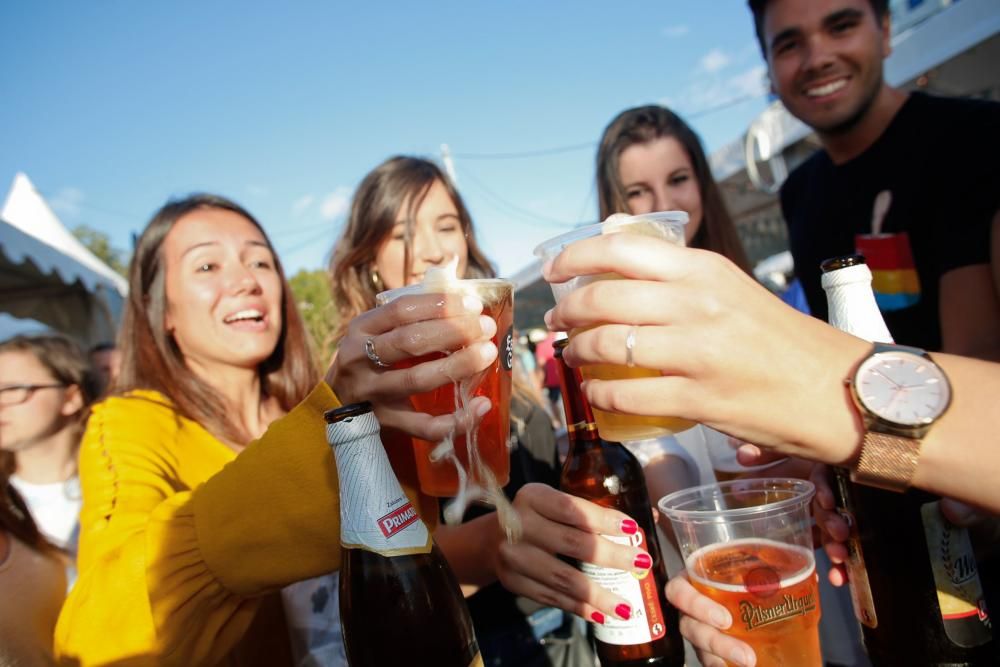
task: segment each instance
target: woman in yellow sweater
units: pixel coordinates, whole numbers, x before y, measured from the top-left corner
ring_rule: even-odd
[[[56,658],[70,665],[283,665],[291,662],[279,590],[285,586],[339,568],[339,512],[336,471],[324,435],[323,411],[343,403],[372,399],[381,423],[427,439],[440,437],[455,425],[452,418],[413,413],[406,396],[482,370],[495,358],[492,319],[480,317],[481,305],[454,297],[418,296],[361,315],[353,321],[323,381],[316,376],[304,330],[279,262],[259,223],[236,203],[210,195],[196,195],[165,205],[151,220],[138,242],[130,270],[130,292],[121,330],[122,368],[112,397],[95,407],[80,450],[80,474],[84,497],[78,560],[79,578],[59,618],[56,633]],[[438,515],[434,500],[419,495],[408,441],[386,447],[402,484],[426,520]],[[364,352],[368,340],[386,363],[439,350],[458,350],[444,358],[403,370],[375,370]]]

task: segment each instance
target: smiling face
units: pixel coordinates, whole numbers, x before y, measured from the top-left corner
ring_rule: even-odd
[[[72,385],[41,388],[29,391],[24,401],[13,405],[0,405],[0,450],[17,453],[25,450],[57,433],[72,423],[74,415],[82,408],[82,399],[78,386]],[[0,387],[8,387],[16,385],[57,385],[61,382],[38,360],[32,352],[11,350],[0,353]]]
[[[468,246],[457,208],[444,185],[436,179],[425,192],[422,200],[418,203],[411,222],[410,267],[407,273],[405,265],[407,219],[413,207],[409,199],[405,200],[396,215],[395,223],[388,237],[380,241],[375,257],[375,266],[386,289],[393,289],[421,281],[428,267],[444,265],[451,261],[457,261],[457,274],[460,279],[465,276],[468,263]]]
[[[773,87],[790,112],[822,135],[843,134],[856,126],[872,108],[883,85],[883,61],[891,51],[888,15],[880,22],[868,0],[771,0],[766,6],[763,23],[763,36]]]
[[[690,221],[685,230],[686,241],[690,242],[702,224],[703,208],[699,185],[690,157],[679,141],[673,137],[660,137],[649,142],[632,144],[622,151],[619,158],[619,177],[624,189],[629,213],[634,215],[656,211],[681,210],[688,213]]]
[[[245,217],[232,211],[215,208],[199,208],[182,216],[165,236],[161,250],[165,272],[166,311],[164,325],[172,335],[188,367],[202,372],[221,366],[256,368],[274,352],[282,330],[282,284],[273,255],[262,232]]]

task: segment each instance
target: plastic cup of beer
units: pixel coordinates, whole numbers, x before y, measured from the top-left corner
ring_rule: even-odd
[[[671,521],[690,581],[697,590],[727,608],[734,621],[727,633],[749,644],[755,650],[758,666],[822,667],[818,630],[820,607],[811,528],[810,503],[816,489],[809,481],[781,478],[762,478],[726,482],[678,491],[660,499],[657,507]]]
[[[705,444],[706,450],[716,478],[720,482],[729,481],[739,478],[750,476],[762,477],[767,475],[766,471],[785,462],[788,458],[783,458],[766,464],[751,466],[745,466],[738,461],[737,454],[739,448],[744,442],[703,425],[700,428]]]
[[[611,233],[630,233],[661,239],[680,246],[685,244],[685,226],[688,221],[688,213],[681,211],[665,211],[632,216],[614,214],[603,223],[580,227],[544,242],[534,249],[534,254],[544,261],[555,258],[567,247],[581,240]],[[599,433],[607,440],[622,442],[655,438],[670,435],[694,427],[694,422],[673,417],[630,415],[609,412],[593,408]],[[597,364],[580,367],[585,380],[594,379],[611,380],[655,377],[660,375],[658,370],[609,364]],[[577,276],[565,282],[550,284],[557,304],[567,294],[596,280],[621,280],[621,275],[610,273],[594,276]],[[568,333],[571,339],[577,332],[572,331]]]
[[[498,357],[491,366],[467,381],[465,386],[448,383],[431,391],[411,396],[411,402],[415,410],[437,416],[454,413],[458,404],[478,396],[485,396],[490,399],[492,407],[479,423],[476,433],[476,448],[481,461],[491,472],[500,487],[509,481],[510,461],[508,444],[510,429],[509,417],[512,373],[513,297],[513,282],[499,279],[467,279],[429,285],[416,284],[379,293],[375,299],[380,306],[406,295],[446,292],[477,296],[484,304],[483,314],[496,320],[497,332],[492,339],[498,350]],[[428,495],[440,497],[455,497],[460,490],[459,474],[454,461],[442,453],[441,443],[414,439],[416,466],[421,489]],[[463,430],[454,436],[454,454],[464,470],[468,471],[470,481],[486,487],[489,481],[479,477],[476,466],[470,462],[468,444]],[[444,352],[400,361],[395,367],[406,368],[427,361],[444,357]]]

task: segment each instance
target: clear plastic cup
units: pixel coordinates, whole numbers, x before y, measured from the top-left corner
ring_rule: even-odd
[[[597,236],[616,233],[630,233],[661,239],[682,247],[685,243],[685,227],[689,220],[688,213],[681,211],[665,211],[632,216],[616,215],[609,217],[605,222],[578,228],[544,242],[534,249],[534,254],[544,261],[554,258],[573,243]],[[600,435],[608,440],[620,442],[655,438],[680,432],[695,426],[694,422],[672,417],[629,415],[607,412],[594,407],[594,414]],[[581,371],[584,379],[620,379],[658,377],[658,370],[609,364],[582,366]],[[619,280],[624,278],[616,274],[604,274],[595,276],[579,276],[562,283],[552,283],[551,287],[557,303],[566,295],[579,288],[598,280]],[[570,339],[579,332],[570,331]]]
[[[456,409],[456,401],[477,396],[487,396],[492,404],[491,410],[480,421],[476,434],[476,451],[472,452],[463,433],[456,433],[452,450],[439,447],[439,443],[414,439],[417,474],[421,488],[428,496],[455,497],[460,491],[460,475],[455,462],[468,472],[470,480],[487,489],[493,481],[501,487],[509,481],[510,469],[509,439],[510,425],[509,415],[512,377],[513,331],[513,282],[499,279],[468,279],[436,283],[431,285],[416,284],[379,293],[375,299],[380,306],[406,295],[449,292],[477,296],[484,304],[483,313],[497,321],[497,331],[493,339],[499,354],[491,366],[466,382],[459,392],[454,384],[446,384],[434,390],[411,396],[411,402],[416,410],[437,416],[453,413]],[[409,367],[422,362],[443,357],[443,352],[400,362],[395,367]],[[494,479],[483,479],[484,473],[477,461],[482,463]]]
[[[737,453],[742,441],[715,430],[702,425],[700,429],[703,435],[706,449],[715,476],[718,482],[730,481],[745,476],[767,476],[766,471],[787,461],[787,457],[766,464],[751,466],[746,466],[740,463],[737,458]]]
[[[820,614],[818,583],[814,557],[810,503],[815,491],[811,482],[781,477],[730,481],[683,490],[664,497],[658,503],[659,511],[670,519],[692,586],[729,610],[734,622],[727,633],[751,645],[756,653],[758,664],[769,665],[822,666],[818,629]]]

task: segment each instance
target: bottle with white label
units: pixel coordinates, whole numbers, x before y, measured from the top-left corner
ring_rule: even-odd
[[[941,514],[938,497],[914,488],[901,494],[851,482],[848,470],[834,467],[834,491],[840,513],[850,525],[848,572],[849,582],[866,649],[874,666],[952,667],[1000,664],[995,652],[997,648],[967,530],[950,524]],[[893,342],[874,298],[871,273],[862,256],[854,255],[824,261],[822,283],[828,298],[830,324],[867,341],[885,343]]]
[[[652,560],[652,567],[641,573],[608,568],[581,562],[579,567],[591,580],[628,601],[630,618],[624,620],[609,616],[593,624],[598,656],[603,667],[630,667],[642,665],[682,667],[685,659],[683,641],[680,634],[678,613],[666,599],[664,590],[667,580],[665,565],[660,552],[649,498],[641,465],[623,445],[600,438],[590,407],[581,391],[579,371],[569,368],[561,357],[567,341],[563,340],[555,343],[560,373],[570,448],[561,476],[560,487],[565,492],[623,512],[635,521],[637,528],[634,534],[626,536],[603,536],[608,540],[622,544],[631,544],[648,552]]]
[[[380,427],[369,403],[350,405],[327,412],[327,437],[336,459],[340,492],[342,564],[340,575],[340,608],[346,654],[351,667],[382,667],[390,665],[425,664],[448,667],[479,667],[483,666],[470,617],[459,584],[410,500],[404,493],[392,469],[380,438]]]

